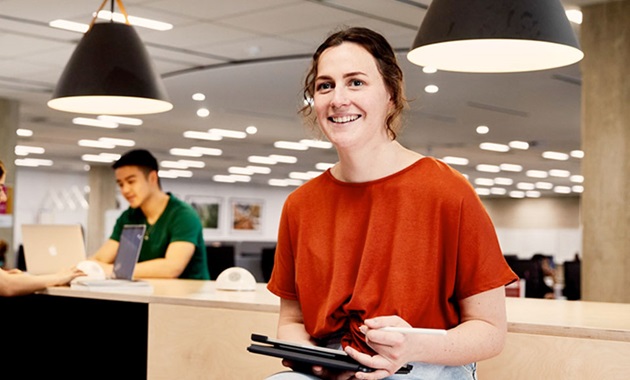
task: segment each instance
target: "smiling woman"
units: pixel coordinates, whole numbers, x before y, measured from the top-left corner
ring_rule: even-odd
[[[442,162],[407,149],[396,140],[401,126],[401,114],[406,105],[402,73],[393,50],[383,36],[369,29],[357,27],[341,30],[331,35],[316,51],[305,83],[304,97],[314,102],[301,110],[311,123],[315,123],[336,149],[340,161],[324,173],[301,186],[287,197],[282,211],[273,272],[267,288],[281,298],[278,339],[345,349],[346,354],[374,371],[342,373],[318,365],[307,369],[315,376],[292,374],[292,378],[336,378],[379,379],[388,378],[409,362],[413,367],[410,378],[475,379],[476,362],[496,355],[502,350],[507,330],[504,286],[517,278],[504,260],[491,220],[470,183],[458,172]],[[449,331],[444,335],[405,334],[380,330],[385,326],[442,329]]]

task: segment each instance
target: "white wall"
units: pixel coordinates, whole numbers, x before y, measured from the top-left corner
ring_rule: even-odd
[[[581,257],[582,249],[582,226],[580,216],[580,199],[576,197],[552,197],[550,198],[528,199],[484,199],[484,204],[494,223],[502,249],[505,254],[514,254],[524,259],[530,258],[534,253],[541,253],[554,256],[554,262],[559,263],[573,260],[576,253]]]

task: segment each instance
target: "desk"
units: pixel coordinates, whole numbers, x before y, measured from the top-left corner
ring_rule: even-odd
[[[17,353],[7,341],[1,346],[4,363],[18,364],[30,374],[37,370],[46,375],[59,374],[66,378],[86,378],[82,372],[72,372],[79,362],[86,362],[99,370],[98,375],[89,378],[122,378],[116,371],[125,365],[113,366],[113,360],[128,365],[133,376],[124,376],[130,379],[187,379],[256,380],[284,369],[278,359],[253,354],[246,351],[252,331],[275,336],[279,300],[260,283],[254,292],[218,291],[213,281],[183,280],[149,280],[155,288],[152,294],[100,293],[81,291],[64,287],[54,287],[35,295],[10,299],[0,299],[1,319],[5,330],[9,321],[14,328],[8,332],[11,337],[28,336]],[[622,304],[518,298],[507,298],[509,332],[505,348],[500,356],[478,363],[479,380],[562,379],[625,379],[630,369],[630,304]],[[107,350],[104,341],[116,341],[115,351]],[[91,339],[102,343],[90,346],[87,342]],[[91,333],[78,333],[91,328]],[[36,322],[29,320],[34,314]]]

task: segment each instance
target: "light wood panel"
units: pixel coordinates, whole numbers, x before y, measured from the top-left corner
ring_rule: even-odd
[[[630,343],[616,341],[514,333],[509,333],[505,347],[502,353],[497,357],[478,363],[478,378],[487,380],[502,379],[518,380],[551,379],[591,380],[596,379],[627,379],[630,372]]]
[[[191,380],[196,379],[213,380],[246,379],[250,380],[261,379],[273,373],[286,370],[278,359],[251,353],[246,350],[251,341],[249,336],[254,332],[275,337],[277,318],[276,313],[190,306],[161,304],[151,304],[149,311],[148,380]]]

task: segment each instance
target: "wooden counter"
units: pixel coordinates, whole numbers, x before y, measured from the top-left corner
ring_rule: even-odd
[[[44,303],[46,307],[62,305],[76,316],[69,320],[68,326],[79,323],[78,315],[94,324],[102,339],[114,339],[134,348],[135,360],[144,366],[143,376],[149,379],[242,379],[255,380],[284,369],[278,359],[249,353],[246,348],[250,343],[250,334],[254,332],[275,336],[279,299],[267,290],[265,284],[257,284],[257,291],[243,292],[217,290],[213,281],[182,280],[150,280],[154,291],[137,293],[108,293],[81,291],[64,287],[54,287],[23,301]],[[606,303],[515,298],[507,298],[509,331],[505,349],[498,357],[478,363],[479,380],[560,379],[623,379],[630,371],[630,305]],[[131,325],[138,334],[133,341],[107,328],[118,322],[119,329]],[[112,352],[94,351],[89,354],[95,358]],[[138,352],[141,343],[146,352],[146,357]]]
[[[278,359],[254,354],[245,350],[251,341],[249,336],[254,332],[272,336],[276,336],[277,316],[280,300],[266,289],[266,284],[258,283],[256,291],[229,291],[217,290],[214,281],[183,280],[148,280],[153,286],[153,293],[108,293],[79,291],[65,287],[50,288],[45,292],[49,295],[123,301],[148,304],[148,331],[146,377],[153,380],[190,379],[262,379],[266,376],[285,369]]]
[[[630,304],[608,303],[520,298],[507,298],[508,334],[506,345],[502,353],[497,357],[478,363],[479,379],[508,379],[512,380],[557,379],[585,380],[590,379],[626,379],[630,369]]]

